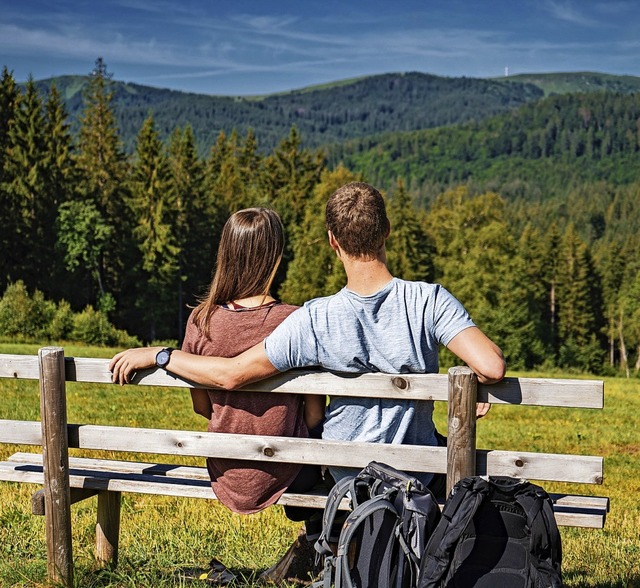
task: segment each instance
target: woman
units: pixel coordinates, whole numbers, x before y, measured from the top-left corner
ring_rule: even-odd
[[[234,357],[262,340],[297,307],[280,303],[271,296],[270,289],[283,252],[284,233],[281,221],[276,212],[263,208],[251,208],[238,211],[229,218],[223,229],[217,255],[215,272],[207,295],[193,311],[188,321],[182,350],[200,355]],[[295,437],[319,436],[325,407],[325,397],[321,396],[237,391],[193,389],[191,393],[194,411],[209,420],[208,431],[227,433]],[[306,492],[321,480],[320,467],[306,465],[212,458],[207,458],[207,464],[213,490],[220,501],[232,511],[243,514],[255,513],[275,503],[287,488],[294,492]],[[293,521],[308,518],[312,511],[304,509],[284,509]],[[225,572],[218,562],[212,561],[212,573],[219,572],[224,578]]]

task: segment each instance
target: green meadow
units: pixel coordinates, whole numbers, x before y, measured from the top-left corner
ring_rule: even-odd
[[[602,487],[542,483],[548,490],[605,495],[611,498],[611,509],[604,530],[561,528],[563,543],[563,576],[567,587],[640,588],[640,432],[637,425],[640,412],[640,379],[605,378],[605,410],[540,408],[494,406],[487,417],[478,422],[478,447],[601,455],[605,457],[605,478]],[[234,515],[215,501],[123,494],[119,565],[115,571],[99,570],[93,554],[96,506],[93,498],[72,506],[74,542],[75,585],[85,588],[196,586],[200,583],[182,580],[178,572],[182,567],[203,566],[214,556],[244,579],[238,586],[253,586],[257,575],[273,563],[285,551],[297,533],[298,525],[287,520],[280,506],[249,516]],[[121,387],[68,383],[68,422],[204,430],[205,420],[192,413],[189,394],[184,390],[143,387]],[[30,513],[30,497],[37,487],[29,484],[0,483],[0,586],[41,587],[46,576],[46,551],[43,519]],[[0,419],[39,419],[38,382],[0,379]],[[112,357],[114,349],[65,346],[66,355],[93,357]],[[129,459],[202,464],[202,460],[181,460],[175,457],[136,455]],[[37,345],[1,345],[0,353],[36,353]],[[34,447],[0,445],[0,459],[18,450],[35,451]],[[437,422],[442,429],[446,420],[446,405],[437,402]],[[92,452],[94,457],[118,458],[116,453]],[[515,375],[563,377],[559,374],[507,374]]]

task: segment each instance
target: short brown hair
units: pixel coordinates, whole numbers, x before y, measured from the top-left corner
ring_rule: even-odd
[[[284,229],[280,218],[275,211],[265,208],[248,208],[236,212],[228,219],[223,228],[218,248],[215,271],[209,290],[206,296],[195,309],[193,317],[195,323],[200,331],[207,334],[211,316],[218,306],[237,299],[260,295],[267,296],[284,250]]]
[[[352,257],[373,258],[377,256],[384,244],[389,225],[384,200],[379,191],[371,185],[361,182],[354,182],[345,185],[332,194],[326,206],[326,227],[334,236],[343,250]]]

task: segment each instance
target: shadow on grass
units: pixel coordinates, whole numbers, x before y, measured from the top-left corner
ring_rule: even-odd
[[[580,588],[640,588],[640,575],[635,574],[625,578],[620,578],[608,581],[595,583],[581,581],[580,579],[590,576],[587,570],[582,571],[578,570],[573,572],[563,572],[563,583]]]
[[[228,584],[212,582],[194,577],[192,573],[184,573],[185,569],[179,568],[169,571],[158,570],[146,574],[139,570],[132,576],[121,570],[111,570],[105,569],[89,571],[82,573],[76,573],[74,580],[74,586],[85,588],[120,588],[124,585],[136,586],[136,588],[190,588],[227,585],[231,588],[265,588],[272,586],[260,581],[259,576],[264,570],[260,569],[236,568],[228,569],[236,578]],[[280,588],[299,588],[301,584],[294,584],[282,583]],[[190,572],[196,568],[187,568]]]

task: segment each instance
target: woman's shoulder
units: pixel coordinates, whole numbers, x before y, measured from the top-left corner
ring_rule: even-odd
[[[287,316],[291,314],[300,308],[299,306],[295,305],[288,304],[283,302],[279,302],[273,306],[272,310],[276,311],[278,315]]]

